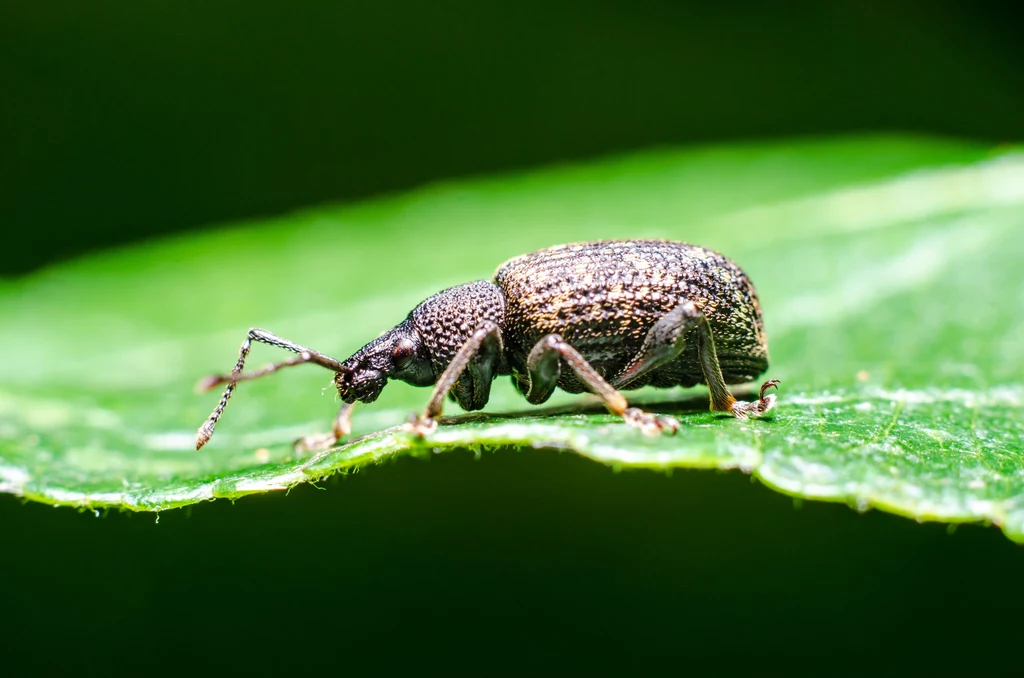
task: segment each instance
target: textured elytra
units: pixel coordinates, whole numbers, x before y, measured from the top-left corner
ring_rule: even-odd
[[[545,334],[558,333],[590,362],[605,378],[612,379],[637,355],[652,325],[678,305],[689,300],[702,310],[709,323],[726,383],[742,383],[754,379],[768,368],[768,350],[757,294],[751,281],[735,263],[714,251],[685,243],[654,240],[623,240],[561,245],[513,258],[500,266],[494,278],[506,297],[506,350],[513,367],[522,370],[530,350]],[[676,359],[624,387],[628,390],[647,385],[665,387],[703,383],[704,379],[697,353],[696,333],[691,332],[684,351]],[[587,389],[570,371],[563,371],[557,386],[575,394]]]

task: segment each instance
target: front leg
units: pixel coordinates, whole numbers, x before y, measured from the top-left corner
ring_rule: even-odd
[[[331,449],[351,433],[351,415],[354,408],[354,403],[347,403],[343,402],[334,420],[331,433],[309,435],[294,441],[293,448],[296,453],[318,452],[324,452]],[[319,455],[308,461],[307,465],[318,459]]]
[[[437,418],[441,416],[445,397],[452,392],[462,408],[470,411],[482,409],[488,400],[490,388],[503,354],[503,345],[500,328],[493,321],[484,321],[461,347],[438,379],[424,412],[420,415],[411,415],[405,428],[421,437],[431,434],[437,428]]]
[[[623,417],[627,423],[641,429],[645,434],[656,435],[665,432],[673,434],[678,430],[678,423],[673,417],[659,416],[628,405],[626,398],[608,383],[580,353],[557,334],[550,334],[541,339],[533,348],[527,358],[527,382],[519,381],[519,387],[530,403],[538,404],[547,400],[555,388],[561,372],[561,363],[563,359],[587,387],[601,398],[608,410]]]

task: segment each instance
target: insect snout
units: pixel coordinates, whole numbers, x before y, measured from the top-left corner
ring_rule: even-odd
[[[378,397],[387,381],[387,377],[381,372],[373,368],[361,366],[346,366],[334,376],[334,382],[338,389],[340,397],[346,402],[371,402]]]

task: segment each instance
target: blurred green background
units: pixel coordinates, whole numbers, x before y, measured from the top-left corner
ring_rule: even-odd
[[[0,4],[0,276],[18,275],[90,250],[327,201],[350,200],[443,179],[588,158],[653,146],[876,130],[948,134],[1005,143],[1024,140],[1024,45],[1014,3],[872,2],[719,3],[529,1],[512,3],[8,2]],[[795,504],[733,472],[619,473],[571,456],[534,451],[405,459],[315,488],[207,505],[154,517],[111,514],[101,518],[0,497],[0,638],[4,666],[23,671],[154,672],[182,664],[191,670],[436,669],[518,672],[530,670],[638,670],[654,660],[671,668],[819,668],[833,672],[939,667],[1010,665],[1024,595],[1013,585],[1024,567],[1024,552],[992,528],[935,526],[826,504]]]

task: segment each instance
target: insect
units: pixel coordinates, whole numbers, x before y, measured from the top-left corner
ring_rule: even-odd
[[[736,264],[716,252],[686,243],[657,240],[610,240],[556,246],[510,259],[499,267],[492,281],[471,282],[438,292],[418,305],[401,323],[341,361],[259,329],[251,329],[242,344],[237,362],[230,374],[209,376],[200,382],[201,391],[227,384],[218,404],[197,433],[197,450],[209,441],[238,382],[264,377],[285,367],[311,362],[334,372],[333,382],[343,403],[329,435],[305,438],[298,443],[307,448],[329,447],[349,433],[353,404],[374,402],[390,378],[434,389],[422,414],[412,415],[405,426],[422,437],[435,430],[446,396],[468,411],[480,410],[487,404],[493,379],[509,374],[516,389],[532,404],[544,403],[557,387],[570,393],[594,392],[610,411],[647,434],[676,433],[678,420],[631,407],[621,392],[644,387],[709,386],[711,410],[729,413],[740,419],[764,414],[774,408],[776,395],[766,393],[778,380],[765,381],[755,402],[736,401],[726,385],[750,382],[768,369],[768,353],[758,297],[751,281]],[[289,350],[297,356],[247,373],[242,370],[253,341]]]

